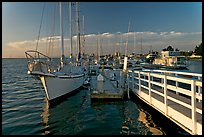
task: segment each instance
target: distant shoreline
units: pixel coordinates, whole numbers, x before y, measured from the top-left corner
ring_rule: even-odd
[[[1,58],[4,59],[27,59],[25,58]]]
[[[202,61],[202,57],[200,58],[188,58],[189,60]],[[1,58],[4,59],[27,59],[25,58]],[[59,58],[57,57],[52,57],[55,58]]]
[[[28,59],[26,58],[1,58],[4,59]],[[52,57],[55,59],[56,58],[60,58],[58,57]]]

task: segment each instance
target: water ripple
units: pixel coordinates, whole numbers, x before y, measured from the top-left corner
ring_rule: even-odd
[[[56,106],[50,107],[47,101],[46,101],[43,87],[40,81],[35,79],[27,74],[26,65],[26,59],[3,59],[2,62],[2,134],[5,135],[72,135],[105,135],[109,134],[114,135],[126,134],[139,135],[152,135],[165,134],[162,128],[155,125],[151,116],[151,115],[139,109],[137,105],[131,101],[105,104],[97,104],[91,103],[90,96],[90,91],[87,89],[83,89],[78,93],[64,100]]]

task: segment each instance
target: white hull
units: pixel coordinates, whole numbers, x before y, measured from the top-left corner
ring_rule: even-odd
[[[84,81],[84,75],[79,75],[75,77],[70,77],[66,76],[62,77],[55,77],[43,75],[41,75],[40,78],[44,87],[46,95],[46,96],[49,101],[61,96],[62,96],[71,92],[77,89],[81,86],[83,85]]]
[[[59,6],[60,12],[59,10],[60,18],[60,27],[61,47],[62,52],[61,50],[60,66],[56,70],[53,65],[52,58],[48,57],[47,55],[43,54],[36,50],[29,50],[26,52],[26,56],[28,60],[28,74],[34,75],[40,78],[44,87],[47,99],[50,101],[64,95],[69,93],[75,90],[84,84],[84,71],[81,65],[74,66],[74,60],[70,61],[68,61],[64,55],[64,47],[63,28],[63,24],[62,7],[62,3],[60,2]],[[78,34],[77,36],[77,40],[76,44],[80,44],[80,39],[78,39]],[[68,8],[70,8],[70,24],[71,22],[71,7]],[[79,35],[79,31],[77,27],[76,30]],[[77,60],[78,64],[83,63],[81,62]],[[76,48],[79,48],[80,45],[77,45]],[[70,41],[71,42],[70,44],[72,48],[72,41]],[[72,34],[70,34],[70,37],[72,37]],[[76,27],[79,25],[78,23]],[[75,57],[79,58],[78,56]],[[80,51],[77,52],[80,53]],[[71,31],[71,26],[70,29]],[[71,6],[71,2],[70,5]]]

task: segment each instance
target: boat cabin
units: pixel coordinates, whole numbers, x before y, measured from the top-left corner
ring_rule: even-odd
[[[168,66],[185,66],[187,65],[187,61],[186,57],[181,55],[182,54],[178,51],[162,51],[161,53],[161,57],[159,58],[155,58],[155,61],[154,59],[153,64],[158,64]]]

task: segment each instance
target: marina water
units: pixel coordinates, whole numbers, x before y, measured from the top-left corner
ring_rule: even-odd
[[[160,121],[158,117],[154,115],[152,115],[150,111],[145,109],[141,104],[130,100],[122,102],[104,103],[92,103],[90,99],[90,91],[85,88],[81,88],[79,92],[72,96],[67,98],[59,104],[52,107],[50,107],[45,99],[43,86],[39,80],[33,78],[29,75],[27,75],[27,63],[26,59],[2,59],[2,135],[44,135],[48,134],[55,135],[114,135],[129,134],[144,135],[177,134],[188,135],[188,133],[178,127],[174,128],[166,122],[166,126],[170,128],[163,127],[161,123],[166,121]],[[189,70],[193,72],[202,73],[202,61],[191,61],[190,63]],[[123,129],[124,123],[126,123],[129,122],[127,126],[126,130]]]

